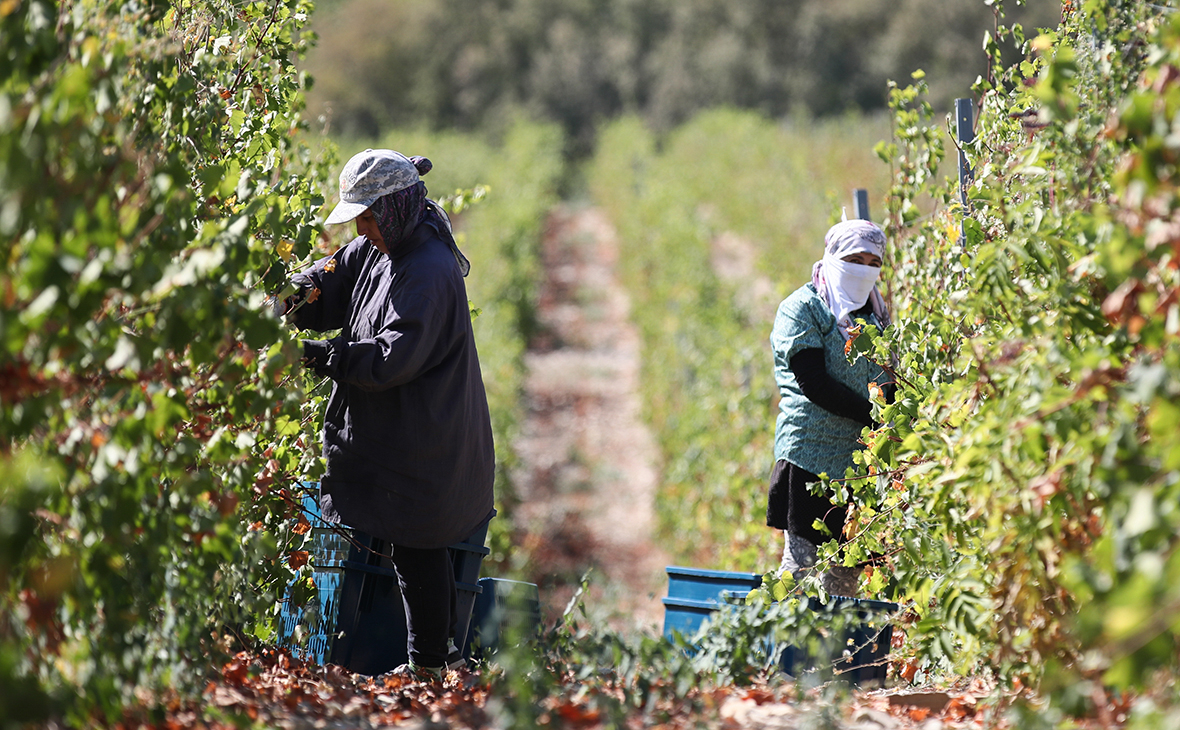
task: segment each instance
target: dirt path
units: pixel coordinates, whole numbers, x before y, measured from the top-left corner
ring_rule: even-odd
[[[639,394],[640,338],[629,319],[629,300],[615,273],[619,246],[609,221],[595,208],[569,206],[556,209],[549,219],[542,252],[545,276],[540,295],[539,332],[527,352],[526,417],[516,447],[521,462],[512,475],[522,501],[515,514],[533,559],[533,579],[541,588],[548,619],[560,614],[586,571],[591,570],[587,610],[622,631],[662,627],[666,556],[652,538],[655,524],[653,503],[658,479],[658,452],[653,438],[641,419]]]

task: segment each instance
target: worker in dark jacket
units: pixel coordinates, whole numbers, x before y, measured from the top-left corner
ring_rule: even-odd
[[[471,535],[495,514],[493,503],[494,454],[489,412],[475,345],[464,281],[469,265],[456,246],[446,214],[427,195],[420,177],[432,167],[426,158],[408,158],[395,151],[369,149],[351,158],[340,175],[340,202],[327,219],[328,225],[355,221],[358,237],[294,278],[299,292],[280,306],[299,328],[319,331],[342,330],[334,339],[303,341],[305,366],[333,380],[322,437],[327,470],[321,481],[320,507],[325,520],[343,523],[388,541],[405,604],[410,664],[395,670],[422,679],[440,678],[445,668],[462,662],[450,641],[457,592],[447,547]]]

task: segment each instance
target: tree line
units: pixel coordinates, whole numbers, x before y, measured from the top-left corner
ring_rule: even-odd
[[[888,79],[906,79],[916,67],[928,72],[932,103],[942,109],[988,71],[981,47],[985,34],[999,23],[1022,23],[1030,29],[1056,26],[1061,3],[1045,0],[1018,3],[930,0],[374,0],[336,0],[323,6],[314,22],[320,41],[305,66],[317,82],[309,96],[310,111],[324,116],[333,131],[350,136],[374,136],[393,127],[495,128],[507,117],[522,112],[562,124],[576,151],[587,151],[598,123],[627,113],[641,116],[657,129],[667,129],[705,108],[728,106],[756,110],[772,117],[796,114],[819,116],[886,107]]]

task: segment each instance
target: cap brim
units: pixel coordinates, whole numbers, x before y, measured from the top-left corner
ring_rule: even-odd
[[[333,210],[325,221],[325,225],[330,225],[344,223],[353,220],[371,206],[371,202],[367,204],[360,202],[349,203],[341,201]]]

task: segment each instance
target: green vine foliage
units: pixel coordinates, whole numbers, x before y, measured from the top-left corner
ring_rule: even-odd
[[[888,203],[887,231],[896,245],[888,263],[896,322],[889,331],[858,338],[854,354],[894,363],[900,390],[894,404],[878,401],[874,413],[884,427],[866,434],[860,477],[851,478],[853,514],[848,534],[858,536],[847,562],[875,554],[888,556],[892,571],[876,571],[869,583],[908,600],[915,620],[909,630],[914,667],[921,672],[990,668],[1006,678],[1039,684],[1067,708],[1082,708],[1098,687],[1143,687],[1157,669],[1175,669],[1180,611],[1180,511],[1176,508],[1180,477],[1180,242],[1174,126],[1180,95],[1180,16],[1143,3],[1091,0],[1065,4],[1060,28],[1028,39],[1020,27],[1000,30],[1025,46],[1026,58],[978,83],[976,138],[964,151],[975,173],[966,210],[960,205],[957,185],[940,182],[934,171],[944,156],[941,122],[923,102],[923,81],[892,90],[894,138],[877,149],[895,173]]]
[[[277,597],[306,558],[305,539],[288,492],[298,478],[316,476],[316,411],[305,400],[293,337],[271,313],[267,300],[315,246],[327,162],[298,142],[304,80],[293,63],[311,41],[304,27],[311,5],[307,0],[138,2],[14,0],[0,5],[0,259],[0,546],[0,715],[18,720],[56,706],[74,724],[116,718],[129,701],[163,703],[169,690],[197,687],[230,641],[271,636]]]

